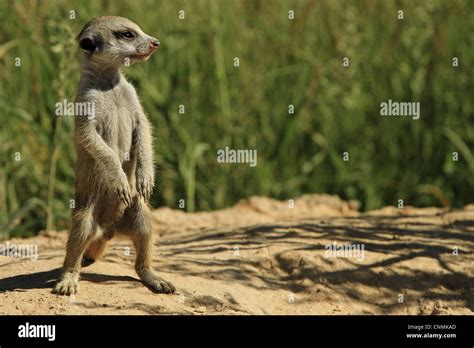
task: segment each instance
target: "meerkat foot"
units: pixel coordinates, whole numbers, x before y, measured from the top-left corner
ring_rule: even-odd
[[[156,276],[152,279],[150,279],[144,282],[146,286],[150,287],[150,288],[158,293],[163,293],[170,294],[175,292],[176,290],[174,286],[169,282],[157,276]]]
[[[169,282],[159,277],[152,271],[147,269],[138,272],[138,274],[143,283],[154,291],[158,293],[168,293],[166,294],[174,293],[176,290],[174,286]]]
[[[65,273],[62,278],[54,287],[52,292],[59,295],[70,295],[75,294],[78,292],[79,288],[79,282],[78,275],[69,273]]]

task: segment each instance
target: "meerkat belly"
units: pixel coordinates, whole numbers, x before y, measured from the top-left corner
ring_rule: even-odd
[[[119,105],[115,105],[109,111],[109,122],[102,124],[102,137],[106,143],[117,155],[129,182],[132,195],[136,194],[135,183],[135,157],[132,146],[132,139],[134,122],[132,113],[125,107]],[[124,203],[119,201],[115,193],[111,191],[107,191],[107,193],[101,196],[97,204],[95,213],[97,222],[104,230],[108,230],[111,223],[120,219],[124,212],[126,207]]]
[[[129,182],[132,195],[136,194],[136,180],[135,176],[136,162],[136,152],[133,146],[133,130],[135,127],[135,120],[131,111],[127,108],[123,108],[119,111],[118,133],[118,152],[121,157],[122,168],[127,176]]]
[[[132,156],[132,139],[134,123],[133,116],[131,112],[127,108],[116,105],[108,111],[110,115],[105,122],[100,125],[99,132],[105,143],[116,153],[122,164],[127,161],[130,161]]]
[[[128,108],[119,106],[117,109],[117,121],[116,125],[117,133],[117,140],[116,147],[120,158],[122,163],[130,161],[132,158],[132,141],[133,131],[135,124],[132,113],[130,112]]]

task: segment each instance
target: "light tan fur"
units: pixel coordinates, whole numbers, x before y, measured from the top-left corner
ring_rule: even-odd
[[[172,293],[175,289],[173,285],[157,276],[152,270],[152,232],[149,209],[146,203],[150,197],[154,184],[153,150],[151,128],[134,88],[123,76],[120,69],[124,64],[147,60],[159,46],[158,40],[145,34],[136,24],[126,18],[106,16],[94,19],[87,24],[78,36],[78,42],[81,49],[81,75],[75,102],[95,103],[95,115],[75,115],[75,137],[77,157],[75,172],[76,176],[76,193],[71,228],[67,244],[63,275],[52,291],[57,294],[68,295],[78,292],[81,261],[85,264],[95,261],[101,256],[107,243],[116,233],[125,234],[131,237],[137,252],[135,268],[138,275],[145,285],[157,292]]]

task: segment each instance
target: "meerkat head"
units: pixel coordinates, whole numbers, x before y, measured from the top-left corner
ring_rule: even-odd
[[[145,61],[160,47],[160,42],[155,38],[145,34],[137,24],[126,18],[114,16],[103,16],[94,19],[87,23],[78,36],[77,40],[80,48],[83,52],[85,59],[107,66],[119,67],[125,64],[141,61]]]

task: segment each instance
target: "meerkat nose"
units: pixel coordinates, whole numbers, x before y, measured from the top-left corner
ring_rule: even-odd
[[[159,40],[155,39],[152,39],[150,43],[150,48],[154,48],[155,49],[159,47],[160,45],[160,44]]]

